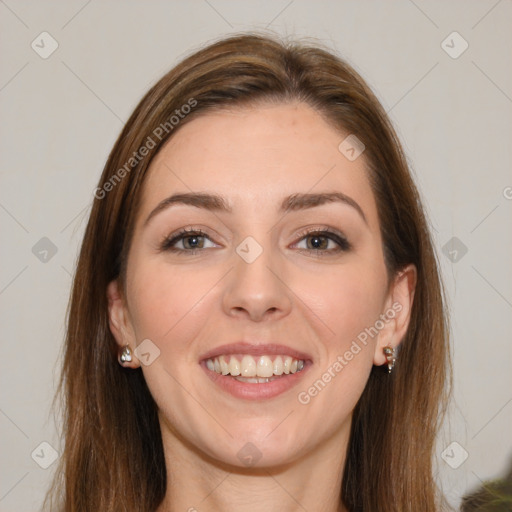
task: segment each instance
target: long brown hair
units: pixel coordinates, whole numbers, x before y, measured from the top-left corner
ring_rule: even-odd
[[[440,508],[433,474],[432,459],[437,431],[444,413],[451,374],[446,300],[428,225],[418,191],[413,183],[401,145],[387,116],[374,94],[352,67],[320,44],[287,39],[255,32],[233,35],[211,43],[188,56],[154,85],[138,104],[112,149],[100,179],[80,251],[67,314],[67,332],[62,374],[56,396],[63,397],[65,446],[46,504],[55,496],[64,511],[154,511],[165,497],[167,475],[156,405],[146,385],[141,369],[126,370],[117,363],[118,346],[110,332],[106,291],[109,282],[118,277],[122,288],[126,273],[126,259],[146,172],[155,154],[180,127],[207,111],[264,102],[301,101],[311,106],[340,132],[354,134],[366,145],[365,155],[370,182],[377,204],[388,277],[394,276],[410,262],[417,266],[417,282],[409,327],[400,347],[399,362],[390,376],[375,367],[354,412],[342,487],[342,501],[349,511],[400,511],[431,512]]]

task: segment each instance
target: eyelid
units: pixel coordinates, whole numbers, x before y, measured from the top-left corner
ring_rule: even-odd
[[[323,254],[335,254],[351,250],[353,247],[344,233],[336,229],[329,226],[323,225],[319,226],[304,228],[295,234],[296,241],[292,245],[296,245],[308,236],[315,234],[333,241],[338,245],[338,249],[299,249],[299,252],[305,252]],[[190,256],[211,248],[183,249],[176,248],[172,246],[185,238],[195,235],[199,237],[204,238],[217,245],[209,234],[201,228],[192,226],[181,228],[169,235],[164,236],[163,240],[159,244],[160,251],[167,251],[181,254],[188,253]]]
[[[322,233],[324,232],[328,234],[331,233],[336,235],[348,241],[346,235],[341,231],[326,225],[318,225],[320,226],[308,227],[304,228],[296,233],[295,237],[300,237],[305,236],[309,234],[316,233]]]
[[[353,249],[353,245],[345,234],[339,230],[326,225],[322,225],[314,227],[307,227],[295,234],[298,239],[293,245],[295,245],[309,235],[317,234],[320,236],[328,238],[334,241],[338,244],[339,248],[338,250],[311,250],[309,251],[320,253],[337,253],[341,251],[349,251]],[[335,236],[339,241],[334,238]]]
[[[207,239],[214,243],[211,236],[203,229],[198,227],[190,226],[189,227],[181,228],[168,235],[165,235],[161,241],[158,245],[161,251],[169,251],[178,253],[182,252],[186,252],[190,254],[194,254],[197,250],[191,250],[177,249],[172,247],[172,245],[183,239],[193,235]],[[197,249],[200,250],[205,250],[203,249]]]

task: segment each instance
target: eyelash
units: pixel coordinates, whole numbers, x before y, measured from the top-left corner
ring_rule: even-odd
[[[351,250],[352,246],[345,236],[338,232],[334,232],[327,225],[320,228],[306,229],[298,234],[299,240],[300,241],[308,236],[316,235],[317,237],[326,238],[333,241],[338,244],[338,248],[334,249],[300,249],[299,252],[312,252],[318,255],[323,255],[336,254],[340,252],[347,252]]]
[[[168,251],[176,253],[187,253],[192,255],[197,253],[199,249],[190,250],[178,249],[171,246],[183,238],[191,237],[195,236],[209,238],[206,233],[199,229],[185,229],[187,228],[181,230],[175,234],[165,238],[159,248],[163,251]]]
[[[299,249],[299,252],[312,252],[318,255],[325,255],[350,251],[352,247],[351,243],[340,233],[334,232],[326,227],[312,229],[306,230],[298,234],[300,241],[308,236],[317,235],[315,236],[329,239],[337,243],[339,247],[335,249]],[[168,251],[178,254],[194,255],[204,249],[178,249],[172,246],[177,242],[187,237],[198,237],[210,239],[207,234],[200,229],[185,229],[181,230],[177,233],[165,238],[160,245],[160,251]]]

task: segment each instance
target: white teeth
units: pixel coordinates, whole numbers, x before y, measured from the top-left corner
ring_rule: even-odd
[[[238,380],[245,382],[252,382],[257,383],[268,382],[279,376],[297,373],[304,369],[304,360],[295,359],[289,356],[284,356],[278,355],[272,360],[273,356],[263,355],[255,358],[247,354],[242,357],[241,361],[235,356],[223,355],[206,360],[206,365],[208,369],[222,375],[230,375],[234,377],[240,377]]]
[[[273,371],[274,375],[282,375],[283,373],[283,362],[281,356],[277,356],[273,364]]]
[[[228,364],[225,360],[223,356],[222,355],[219,359],[221,370],[222,375],[226,375],[229,373],[229,369]]]
[[[242,359],[241,364],[241,375],[244,377],[255,377],[256,375],[256,363],[253,357],[249,355],[245,355]]]
[[[240,375],[241,372],[240,367],[240,363],[235,357],[231,356],[229,364],[229,372],[232,376],[236,376]]]
[[[275,377],[267,378],[256,377],[252,378],[248,378],[237,376],[238,377],[233,377],[237,380],[242,382],[251,383],[267,383],[272,381],[276,378]]]
[[[267,356],[264,355],[259,358],[257,365],[257,377],[271,377],[273,374],[273,363],[271,359]]]

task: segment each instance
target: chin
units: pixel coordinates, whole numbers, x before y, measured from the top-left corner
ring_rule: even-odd
[[[264,429],[260,428],[244,429],[238,432],[231,430],[232,437],[226,436],[224,443],[217,443],[211,447],[212,438],[208,439],[210,446],[206,451],[209,455],[218,462],[243,469],[255,469],[282,466],[290,463],[304,455],[303,444],[286,430],[278,433],[277,429],[272,431],[281,420],[272,422],[272,428],[267,428],[267,421]]]

